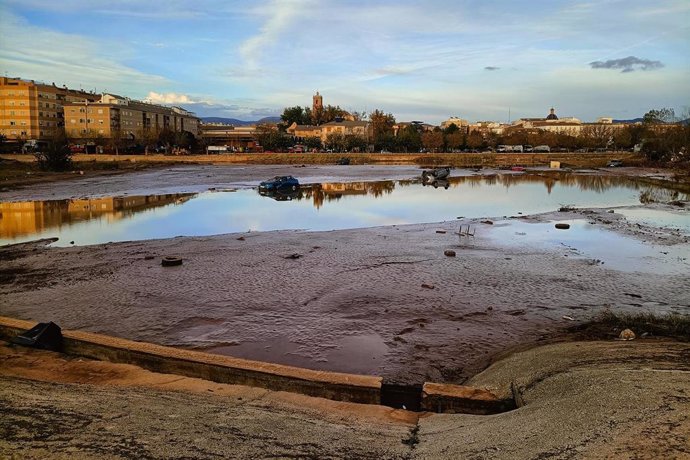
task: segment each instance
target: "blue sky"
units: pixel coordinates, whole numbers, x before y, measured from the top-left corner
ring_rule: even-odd
[[[652,108],[671,107],[681,114],[690,104],[690,0],[647,1],[625,0],[574,1],[404,1],[291,0],[243,1],[130,0],[110,1],[64,0],[0,0],[0,70],[3,74],[92,89],[186,107],[203,116],[223,116],[250,120],[281,113],[284,106],[311,105],[311,95],[319,89],[326,103],[357,111],[380,109],[394,114],[399,121],[420,120],[436,124],[452,115],[475,120],[507,121],[510,108],[511,118],[545,116],[552,105],[560,116],[575,116],[589,122],[600,116],[634,118]]]

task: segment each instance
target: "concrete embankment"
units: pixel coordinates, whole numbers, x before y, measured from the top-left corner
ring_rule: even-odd
[[[80,331],[62,331],[62,352],[69,355],[119,363],[133,364],[155,372],[181,375],[221,383],[251,386],[277,391],[284,391],[341,401],[369,404],[383,404],[423,411],[481,414],[504,412],[515,407],[512,397],[497,398],[491,391],[455,385],[425,383],[422,389],[415,387],[403,388],[384,385],[381,377],[319,371],[168,347]],[[10,340],[35,326],[30,322],[0,316],[0,340]]]

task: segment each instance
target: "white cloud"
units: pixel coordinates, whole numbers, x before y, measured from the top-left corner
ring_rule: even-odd
[[[264,24],[260,29],[258,34],[248,39],[240,45],[239,50],[241,55],[244,59],[247,66],[253,69],[257,68],[260,59],[264,49],[270,46],[278,40],[283,32],[289,27],[294,19],[300,14],[302,10],[309,7],[312,2],[311,0],[273,0],[268,5],[260,7],[262,11],[267,11],[267,18]]]
[[[159,93],[152,91],[150,91],[147,96],[144,100],[151,103],[158,104],[187,104],[200,102],[201,101],[196,101],[184,94],[172,93]]]
[[[0,28],[4,37],[0,41],[0,59],[3,71],[9,75],[62,84],[76,88],[83,85],[87,89],[95,87],[100,91],[105,90],[130,94],[134,91],[153,86],[163,86],[169,83],[164,77],[144,73],[120,63],[128,56],[121,44],[99,42],[81,35],[61,33],[32,25],[4,8],[0,8]]]

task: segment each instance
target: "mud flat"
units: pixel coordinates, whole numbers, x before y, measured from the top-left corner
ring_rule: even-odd
[[[128,242],[69,248],[47,248],[43,242],[0,247],[0,315],[35,321],[52,320],[67,329],[77,329],[167,345],[309,368],[383,376],[386,381],[404,383],[437,382],[460,383],[486,366],[494,356],[511,348],[553,339],[567,327],[587,320],[603,310],[689,313],[690,308],[688,236],[685,232],[627,223],[621,214],[601,209],[584,209],[493,221],[457,220],[437,223],[319,232],[280,231]],[[573,239],[568,244],[542,237],[558,221],[572,222]],[[160,266],[163,256],[181,257],[184,264],[173,268]],[[456,234],[463,223],[475,227],[475,236],[462,238]],[[445,250],[454,250],[456,257],[444,256]]]

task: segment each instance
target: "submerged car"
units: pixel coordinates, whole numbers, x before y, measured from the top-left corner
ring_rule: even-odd
[[[444,179],[448,177],[450,173],[450,168],[446,167],[442,168],[437,168],[427,171],[423,171],[422,178],[424,182],[428,182],[434,180]]]
[[[259,183],[259,192],[266,191],[289,190],[296,190],[299,186],[299,181],[295,178],[291,176],[277,176],[273,178]]]

